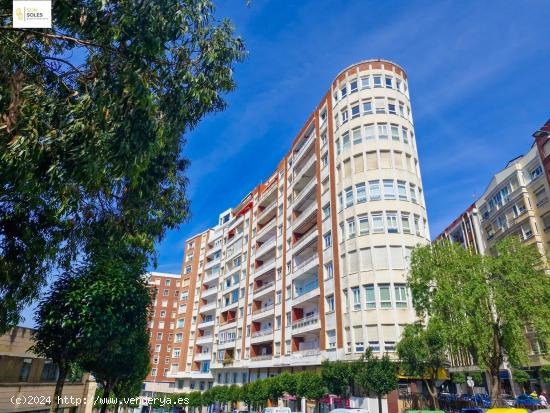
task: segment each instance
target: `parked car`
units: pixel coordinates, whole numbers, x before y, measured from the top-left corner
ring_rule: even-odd
[[[503,405],[509,407],[515,407],[516,405],[516,400],[513,396],[506,394],[502,394],[500,397],[500,399]]]
[[[337,409],[333,409],[330,413],[369,413],[367,409],[351,408],[335,408]]]
[[[522,406],[539,406],[540,404],[540,400],[531,396],[525,393],[519,396],[518,396],[516,400],[516,404]]]
[[[263,413],[292,413],[290,408],[288,407],[267,407],[263,409]]]

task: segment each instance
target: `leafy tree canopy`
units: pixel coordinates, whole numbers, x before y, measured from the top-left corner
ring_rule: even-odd
[[[413,303],[417,312],[428,317],[443,321],[439,325],[447,343],[449,354],[468,353],[480,368],[489,372],[491,377],[491,397],[496,401],[500,392],[499,368],[506,359],[513,365],[521,365],[527,360],[528,351],[524,328],[530,327],[535,337],[543,341],[550,338],[550,305],[550,281],[540,252],[533,246],[522,243],[516,236],[497,241],[491,256],[481,256],[460,246],[445,241],[415,248],[411,258],[411,272],[409,282],[413,295]]]
[[[188,162],[180,155],[187,134],[208,113],[225,109],[224,94],[234,89],[233,64],[244,57],[243,43],[234,33],[229,21],[215,20],[213,4],[208,0],[110,1],[106,0],[74,1],[60,0],[53,2],[53,29],[12,29],[11,1],[0,0],[0,205],[0,331],[17,324],[21,308],[35,298],[52,269],[67,270],[75,258],[87,253],[88,239],[106,228],[117,228],[102,235],[105,243],[123,236],[151,256],[154,242],[188,216],[185,170]]]

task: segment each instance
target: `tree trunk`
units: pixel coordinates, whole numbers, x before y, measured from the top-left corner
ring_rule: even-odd
[[[501,391],[500,386],[500,375],[499,368],[492,367],[489,372],[490,382],[490,391],[491,407],[497,407]]]
[[[434,382],[431,380],[424,380],[424,384],[425,383],[431,398],[433,407],[435,410],[439,410],[439,404],[437,396],[437,391]]]
[[[383,413],[382,406],[382,398],[381,394],[377,394],[378,404],[378,413]]]
[[[64,363],[60,363],[58,366],[59,370],[59,374],[56,383],[54,394],[50,408],[50,413],[56,413],[59,407],[59,398],[61,398],[64,384],[67,374],[67,370]]]
[[[112,387],[110,383],[107,382],[104,388],[103,395],[102,405],[101,406],[100,413],[105,413],[108,407],[109,395],[110,397],[111,389]]]

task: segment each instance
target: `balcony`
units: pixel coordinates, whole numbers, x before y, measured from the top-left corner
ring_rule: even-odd
[[[236,341],[234,338],[233,339],[229,339],[222,341],[221,340],[218,344],[218,350],[226,349],[235,347]]]
[[[311,131],[309,136],[306,139],[302,145],[296,152],[293,158],[293,164],[296,165],[299,163],[304,154],[305,154],[315,141],[315,135],[314,131]]]
[[[320,314],[316,313],[315,314],[296,320],[292,322],[292,335],[302,333],[320,328],[319,315]]]
[[[304,234],[303,234],[301,238],[296,241],[293,246],[293,254],[297,254],[306,247],[311,245],[317,239],[318,233],[317,227],[315,224],[313,227]]]
[[[270,304],[254,311],[253,311],[252,315],[252,319],[253,321],[271,317],[274,315],[274,304]]]
[[[298,305],[310,300],[314,299],[318,299],[320,294],[317,280],[315,277],[315,280],[311,281],[297,289],[295,291],[293,299],[293,305]]]
[[[274,288],[275,284],[273,281],[262,285],[259,287],[253,290],[253,295],[254,299],[256,299],[263,296],[273,292],[275,287]]]
[[[221,256],[218,257],[210,261],[205,264],[204,269],[205,271],[213,267],[217,264],[219,264],[221,260],[220,261]]]
[[[205,275],[205,276],[203,280],[204,283],[208,283],[214,281],[218,281],[219,279],[220,272],[219,271],[217,272],[213,272],[210,274]]]
[[[211,334],[207,335],[204,335],[196,338],[195,343],[196,344],[207,344],[212,343],[213,339],[213,335]]]
[[[214,326],[214,319],[206,321],[204,321],[198,324],[197,327],[198,329],[202,329]]]
[[[273,356],[272,354],[267,354],[265,355],[260,355],[251,357],[250,360],[253,362],[270,360],[274,357]]]
[[[216,300],[212,302],[206,304],[202,304],[199,309],[199,313],[205,313],[210,312],[216,310],[217,306]]]
[[[299,182],[302,178],[306,177],[307,179],[311,179],[315,174],[315,168],[312,167],[316,164],[316,156],[311,156],[306,162],[305,164],[300,166],[299,170],[294,169],[294,182],[295,184]],[[311,174],[307,176],[306,175],[307,173]]]
[[[267,222],[266,218],[268,218],[272,216],[275,217],[277,204],[275,200],[273,200],[273,202],[266,206],[265,209],[260,212],[257,216],[257,222],[261,224],[265,223],[263,221]]]
[[[276,245],[276,238],[275,236],[270,239],[269,240],[264,242],[260,247],[256,249],[255,256],[256,259],[259,259],[260,257],[274,249]]]
[[[277,187],[277,183],[274,181],[267,190],[262,193],[260,199],[260,205],[265,200],[272,194],[274,193]]]
[[[302,275],[306,273],[310,270],[317,267],[319,263],[319,257],[317,253],[316,253],[300,263],[294,266],[293,270],[291,274],[291,279],[295,279]]]
[[[216,287],[212,287],[202,291],[201,296],[203,298],[205,298],[213,296],[217,294],[217,289]]]
[[[294,197],[293,208],[294,209],[298,209],[301,205],[302,201],[304,201],[308,195],[312,194],[317,184],[317,180],[314,176],[309,183],[305,185],[305,187]]]
[[[273,331],[273,328],[263,329],[259,331],[251,333],[251,343],[256,343],[268,341],[272,341],[273,339]]]
[[[195,354],[194,360],[197,361],[206,361],[211,359],[211,353],[209,352],[205,353],[199,353]]]
[[[232,302],[223,306],[221,309],[221,312],[223,312],[231,310],[237,307],[238,305],[238,300],[236,300]]]
[[[263,262],[264,263],[260,266],[255,268],[254,276],[255,278],[267,273],[275,268],[275,258],[271,259]]]
[[[270,230],[275,228],[276,222],[276,218],[274,218],[270,221],[260,229],[258,230],[257,235],[257,240],[259,240],[263,235],[268,233]]]
[[[232,319],[227,321],[220,321],[220,325],[219,323],[220,329],[227,329],[231,327],[235,327],[237,319],[235,318]]]
[[[316,200],[312,200],[314,201],[306,208],[305,208],[303,212],[293,220],[292,226],[294,230],[300,230],[304,225],[302,224],[310,224],[316,221],[317,215],[317,204]]]

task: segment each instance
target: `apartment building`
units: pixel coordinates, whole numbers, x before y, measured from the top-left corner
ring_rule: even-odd
[[[377,354],[392,353],[405,325],[416,320],[406,284],[407,263],[412,247],[430,240],[409,95],[407,74],[397,64],[384,60],[367,60],[348,67],[339,73],[290,146],[290,150],[267,179],[247,194],[238,205],[221,213],[217,225],[186,241],[182,277],[190,277],[182,343],[171,341],[172,359],[177,360],[177,368],[169,369],[167,377],[175,380],[178,391],[200,390],[216,384],[242,383],[282,372],[317,368],[324,359],[357,359],[368,346]]]
[[[50,405],[54,394],[58,373],[58,369],[53,361],[34,354],[30,349],[34,342],[32,338],[34,333],[33,329],[22,327],[16,327],[0,336],[0,413],[42,413],[49,412]],[[85,373],[79,378],[74,377],[64,383],[62,394],[58,410],[59,413],[91,413],[94,405],[90,402],[86,403],[85,400],[93,400],[97,384],[89,374]]]
[[[453,242],[459,242],[466,247],[470,247],[480,254],[490,254],[496,242],[507,236],[518,235],[528,244],[534,244],[543,256],[547,256],[550,251],[550,204],[549,200],[550,188],[550,158],[550,120],[540,130],[534,133],[535,141],[527,153],[510,160],[503,169],[494,175],[484,193],[440,234],[437,239],[447,239]],[[547,363],[543,356],[546,350],[544,345],[534,338],[530,331],[526,329],[526,334],[531,350],[529,366],[535,367],[532,374],[533,382],[537,381],[536,367]]]

